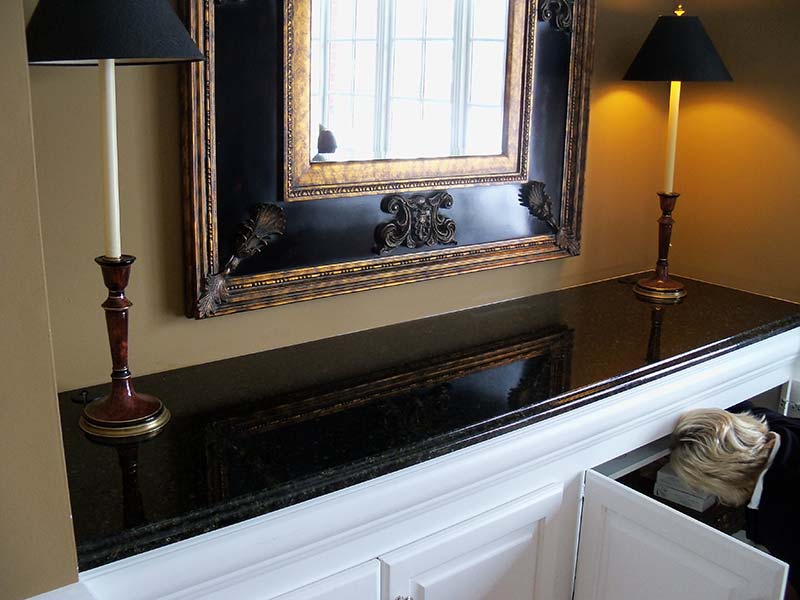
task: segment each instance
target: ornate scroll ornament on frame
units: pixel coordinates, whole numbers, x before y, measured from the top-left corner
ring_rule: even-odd
[[[427,196],[423,194],[415,194],[407,196],[396,194],[386,195],[381,202],[381,208],[384,212],[395,215],[394,219],[377,227],[375,233],[375,251],[379,254],[386,254],[401,245],[410,248],[448,244],[455,244],[456,223],[452,218],[442,215],[439,211],[453,206],[453,197],[445,191],[438,191]]]
[[[282,208],[275,204],[258,204],[253,207],[251,217],[240,225],[236,239],[234,253],[220,272],[208,276],[206,280],[206,293],[198,300],[198,312],[201,317],[212,316],[217,310],[219,306],[229,298],[229,294],[227,286],[229,276],[237,269],[241,262],[259,253],[271,243],[275,237],[283,235],[286,229],[286,218]]]
[[[550,23],[552,27],[561,32],[569,34],[572,30],[573,16],[574,0],[543,0],[540,4],[538,17],[540,21],[546,21]]]

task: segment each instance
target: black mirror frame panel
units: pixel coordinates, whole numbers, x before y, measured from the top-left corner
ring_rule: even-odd
[[[536,10],[537,30],[543,28],[569,37],[570,48],[563,137],[563,156],[555,158],[561,179],[549,178],[549,188],[556,198],[551,202],[542,181],[530,181],[507,191],[542,225],[529,236],[455,245],[453,220],[437,213],[439,207],[448,208],[453,200],[444,189],[408,196],[393,194],[372,199],[396,220],[376,224],[374,255],[350,260],[317,260],[286,268],[254,267],[263,256],[237,271],[244,260],[282,248],[272,243],[281,235],[290,236],[296,214],[286,216],[281,207],[287,206],[276,189],[277,203],[253,204],[233,237],[229,224],[222,236],[218,216],[215,45],[215,11],[218,0],[182,0],[185,24],[208,60],[184,68],[181,82],[183,111],[182,132],[186,315],[197,319],[453,275],[572,256],[580,253],[581,216],[589,111],[589,90],[594,46],[595,0],[539,0],[530,0],[530,10]],[[419,214],[420,209],[426,218],[441,219],[442,231],[427,231],[420,237],[414,223],[402,222],[402,214]],[[534,99],[532,123],[542,119]],[[537,49],[536,68],[547,59]],[[328,204],[329,199],[298,204]],[[351,202],[365,203],[365,198],[351,198]],[[389,256],[400,244],[406,247]],[[485,187],[466,190],[491,190]]]

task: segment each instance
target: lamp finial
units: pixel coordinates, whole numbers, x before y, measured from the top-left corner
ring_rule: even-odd
[[[683,7],[683,5],[679,3],[677,6],[677,8],[673,11],[676,16],[680,17],[684,15],[686,11]]]

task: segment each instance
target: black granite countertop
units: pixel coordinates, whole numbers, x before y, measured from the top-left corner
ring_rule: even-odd
[[[64,443],[80,569],[84,570],[279,509],[435,457],[552,416],[800,325],[800,305],[688,280],[685,302],[661,309],[638,301],[631,292],[632,279],[599,283],[253,355],[136,378],[136,389],[159,396],[172,411],[173,419],[158,437],[137,445],[110,447],[89,442],[78,428],[80,390],[60,394]],[[87,389],[89,399],[104,393],[104,386]]]

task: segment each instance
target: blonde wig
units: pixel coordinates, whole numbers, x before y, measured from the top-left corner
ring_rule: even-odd
[[[733,506],[741,506],[749,501],[758,478],[765,466],[773,443],[768,427],[763,421],[750,414],[733,414],[721,409],[698,409],[682,414],[672,435],[672,449],[671,462],[678,475],[694,488],[716,495],[721,503]]]

